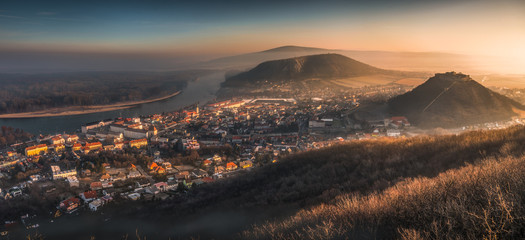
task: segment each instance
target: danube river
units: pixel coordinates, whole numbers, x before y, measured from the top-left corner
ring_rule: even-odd
[[[199,102],[203,104],[215,98],[215,94],[219,89],[221,84],[224,80],[224,72],[218,72],[203,76],[196,80],[188,82],[187,88],[183,89],[182,93],[174,97],[161,101],[143,104],[131,108],[105,112],[94,113],[79,115],[33,118],[7,119],[0,119],[0,126],[10,126],[16,128],[20,128],[26,131],[37,135],[39,134],[70,133],[79,130],[82,124],[110,118],[123,117],[135,117],[158,113],[174,111],[186,106]]]

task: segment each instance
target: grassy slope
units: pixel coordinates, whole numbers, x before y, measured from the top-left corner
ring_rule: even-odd
[[[319,205],[310,209],[301,211],[291,218],[281,221],[256,226],[251,230],[243,233],[243,238],[252,239],[344,239],[349,238],[364,239],[390,239],[395,238],[408,239],[522,239],[525,235],[525,207],[523,203],[525,196],[525,157],[506,157],[488,159],[479,164],[466,166],[462,168],[447,171],[434,178],[418,178],[405,180],[381,192],[364,195],[341,194],[333,203]]]

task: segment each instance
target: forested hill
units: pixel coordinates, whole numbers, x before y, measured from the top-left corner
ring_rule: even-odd
[[[152,99],[168,95],[182,89],[188,81],[197,78],[204,71],[180,71],[178,72],[84,72],[41,74],[0,74],[0,114],[21,112],[36,111],[54,107],[84,106],[110,104],[120,102],[135,101],[139,100]]]
[[[226,87],[235,87],[248,85],[252,84],[256,85],[265,82],[296,81],[315,78],[323,79],[344,78],[389,73],[389,71],[380,69],[338,54],[321,54],[319,55],[314,55],[285,59],[264,62],[250,70],[228,78],[223,85]]]

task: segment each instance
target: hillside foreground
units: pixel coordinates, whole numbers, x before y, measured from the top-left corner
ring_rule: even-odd
[[[287,219],[258,225],[242,233],[242,239],[522,239],[525,235],[525,158],[521,153],[521,144],[513,138],[500,147],[499,153],[459,168],[447,170],[434,177],[420,177],[407,178],[386,189],[363,194],[355,193],[345,193],[338,196],[333,200],[301,211]],[[502,133],[514,136],[525,134],[525,129],[522,127],[512,130],[479,132],[486,135],[470,136],[479,138],[467,138],[465,144],[470,145],[484,144],[482,139],[486,137],[495,137]]]

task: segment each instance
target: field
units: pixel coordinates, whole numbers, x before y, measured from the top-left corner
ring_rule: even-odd
[[[373,75],[369,76],[354,77],[341,79],[331,80],[331,82],[337,85],[345,87],[354,88],[358,88],[368,86],[380,85],[384,85],[394,83],[405,85],[409,85],[413,86],[418,85],[424,82],[427,79],[422,77],[420,78],[408,78],[400,76],[390,75]]]

